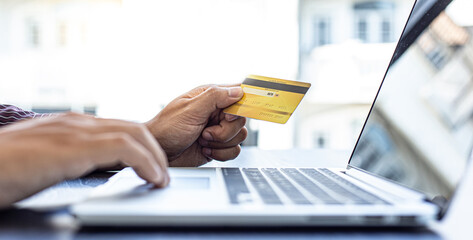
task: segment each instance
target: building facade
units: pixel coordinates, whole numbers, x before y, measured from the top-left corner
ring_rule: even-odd
[[[295,146],[306,148],[324,148],[351,149],[358,135],[385,72],[394,49],[414,2],[407,0],[334,0],[330,1],[314,0],[300,0],[300,62],[299,75],[301,80],[312,82],[312,88],[301,106],[297,126],[301,126],[296,130]]]

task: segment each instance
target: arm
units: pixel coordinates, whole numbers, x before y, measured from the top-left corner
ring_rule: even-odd
[[[160,187],[166,186],[169,181],[169,177],[167,173],[167,157],[159,145],[143,124],[139,124],[111,119],[102,119],[80,114],[68,113],[43,118],[23,121],[0,128],[0,209],[8,206],[13,203],[65,179],[77,178],[96,169],[115,165],[121,163],[131,166],[140,177]]]

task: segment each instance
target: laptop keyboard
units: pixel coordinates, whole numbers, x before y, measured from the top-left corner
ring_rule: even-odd
[[[237,168],[222,168],[222,172],[225,182],[230,201],[232,204],[236,204],[248,201],[251,201],[250,192],[247,186],[239,169]]]
[[[370,204],[376,203],[374,204],[389,204],[386,201],[371,193],[364,190],[358,186],[327,169],[321,169],[320,171],[333,178],[334,179],[347,189],[351,189],[354,193],[355,192],[360,199],[361,200],[365,201]],[[310,172],[315,169],[303,169],[302,171],[306,172]]]
[[[321,186],[316,184],[307,177],[305,176],[296,169],[290,168],[286,168],[281,170],[285,173],[298,184],[306,190],[315,198],[317,202],[321,203],[330,204],[340,204],[343,202],[338,200],[337,200],[325,190]]]
[[[262,200],[265,204],[278,204],[278,205],[282,204],[282,202],[276,193],[268,182],[259,170],[260,169],[252,168],[245,168],[247,169],[243,169],[243,171],[247,177],[254,188],[256,189]]]
[[[253,201],[250,189],[246,184],[243,174],[252,187],[257,193],[264,204],[273,205],[282,205],[283,201],[279,195],[284,195],[291,203],[298,205],[323,204],[389,204],[388,202],[370,193],[327,169],[313,169],[305,168],[301,169],[291,168],[265,168],[261,169],[255,168],[221,168],[227,189],[229,198],[232,204],[239,204]],[[278,195],[277,191],[273,189],[274,184],[277,188],[279,192],[283,194]]]
[[[298,204],[311,204],[311,202],[280,172],[277,169],[273,168],[269,168],[261,170],[274,182],[278,184],[277,185],[286,195],[293,203]]]

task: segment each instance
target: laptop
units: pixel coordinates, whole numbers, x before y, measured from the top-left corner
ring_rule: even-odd
[[[473,44],[468,29],[458,26],[449,15],[449,8],[456,2],[442,1],[419,1],[415,4],[346,168],[339,169],[302,167],[298,168],[279,167],[251,168],[170,168],[171,185],[164,189],[155,189],[137,176],[130,168],[126,168],[95,189],[88,199],[72,206],[70,211],[86,226],[354,226],[424,226],[430,222],[443,217],[463,175],[470,157],[473,138]]]

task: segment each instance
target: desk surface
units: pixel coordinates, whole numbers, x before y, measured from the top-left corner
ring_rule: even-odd
[[[446,219],[439,223],[434,223],[426,229],[332,228],[197,228],[81,228],[75,220],[68,212],[66,207],[40,211],[27,209],[13,209],[0,212],[0,239],[29,239],[33,238],[58,239],[86,238],[95,239],[148,239],[155,238],[218,239],[222,238],[235,239],[249,238],[254,239],[283,239],[288,238],[297,239],[316,238],[325,239],[329,238],[334,239],[412,239],[440,239],[445,237],[454,239],[467,238],[470,225],[468,220],[473,211],[469,204],[473,199],[468,190],[473,188],[473,177],[469,176],[467,180],[462,186]],[[275,167],[345,167],[350,153],[339,151],[317,150],[292,150],[264,151],[252,148],[246,148],[236,160],[223,163],[213,162],[203,167],[229,166],[236,167]],[[59,194],[69,195],[69,201],[71,194],[77,194],[76,199],[80,199],[91,188],[87,183],[95,184],[106,181],[110,174],[97,173],[77,180],[73,180],[61,183],[44,195]],[[30,207],[34,207],[34,201],[30,201]]]

